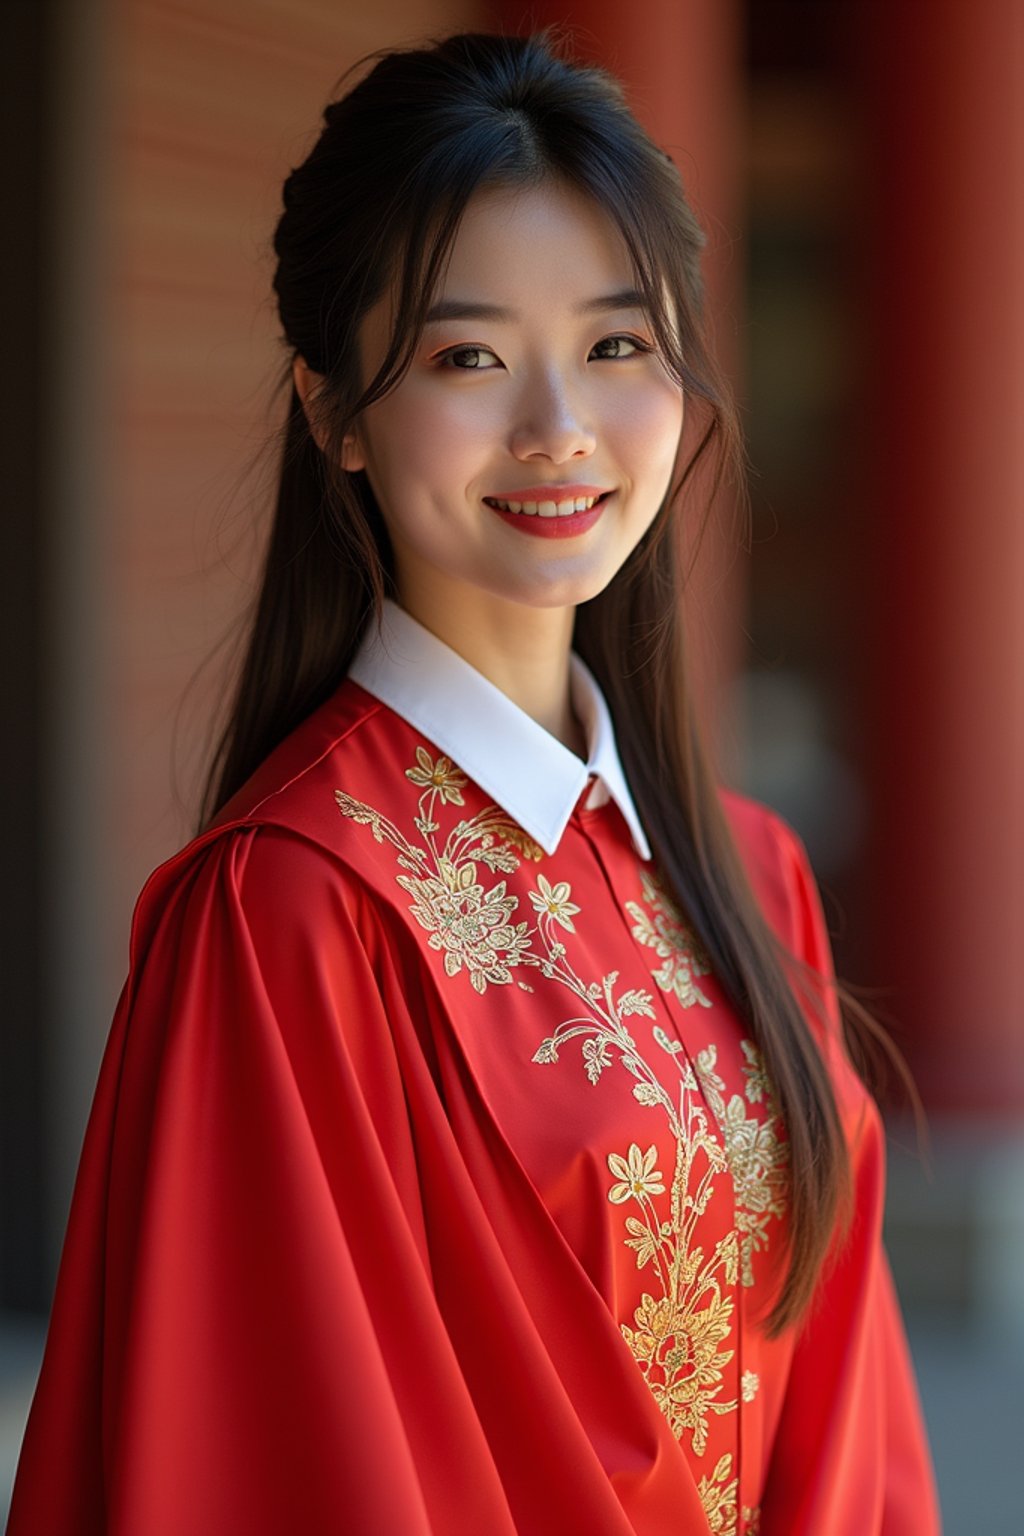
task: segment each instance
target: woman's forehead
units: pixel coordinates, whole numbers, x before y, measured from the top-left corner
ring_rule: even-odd
[[[432,296],[432,303],[509,295],[530,309],[536,300],[560,299],[570,311],[585,300],[635,288],[633,266],[625,240],[612,216],[588,196],[562,183],[547,181],[537,185],[483,188],[470,199],[455,235],[446,265]]]

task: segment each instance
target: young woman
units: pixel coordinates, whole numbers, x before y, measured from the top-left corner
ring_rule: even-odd
[[[800,842],[770,811],[718,790],[703,758],[680,654],[680,535],[701,461],[736,467],[737,423],[703,339],[696,225],[672,165],[643,134],[607,75],[563,61],[546,41],[472,35],[386,57],[326,113],[321,139],[285,184],[275,281],[292,383],[278,501],[252,637],[199,837],[149,879],[135,915],[129,976],[107,1050],[82,1159],[46,1353],[15,1489],[11,1536],[513,1536],[876,1536],[930,1536],[938,1522],[916,1395],[880,1236],[884,1150],[878,1112],[847,1060],[820,905]]]

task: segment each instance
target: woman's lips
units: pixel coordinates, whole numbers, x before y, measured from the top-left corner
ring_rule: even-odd
[[[540,500],[541,488],[530,488],[530,492],[518,492],[515,499],[483,498],[498,516],[521,532],[547,538],[562,538],[579,536],[593,526],[601,515],[608,500],[614,493],[596,488],[571,486],[557,488],[558,501],[553,500],[556,488],[546,488],[546,496]],[[535,501],[528,499],[528,495],[535,492],[539,497]]]

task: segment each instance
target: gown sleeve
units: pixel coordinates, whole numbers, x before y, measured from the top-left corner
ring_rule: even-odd
[[[509,1510],[434,1300],[408,1109],[373,955],[372,914],[357,887],[318,846],[279,828],[231,828],[154,874],[136,910],[131,967],[104,1056],[77,1180],[41,1373],[27,1428],[11,1508],[9,1536],[326,1536],[339,1530],[427,1536],[441,1485],[456,1486],[467,1529],[513,1536]]]
[[[789,911],[789,948],[822,979],[816,991],[824,1032],[825,1051],[847,1133],[852,1166],[853,1208],[849,1232],[836,1236],[797,1339],[762,1505],[760,1536],[858,1536],[867,1530],[883,1536],[938,1536],[940,1521],[930,1455],[902,1320],[882,1239],[885,1180],[885,1141],[879,1113],[848,1062],[843,1046],[830,946],[817,888],[802,843],[784,823],[773,821]]]

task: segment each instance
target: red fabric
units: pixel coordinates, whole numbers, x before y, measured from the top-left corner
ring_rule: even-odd
[[[577,808],[555,855],[541,852],[402,720],[350,682],[278,750],[212,829],[151,876],[135,912],[129,972],[104,1059],[82,1156],[42,1370],[19,1466],[8,1536],[482,1536],[706,1536],[931,1536],[939,1525],[912,1375],[880,1240],[885,1151],[877,1112],[841,1054],[833,1009],[823,1036],[854,1157],[857,1203],[851,1239],[825,1271],[806,1324],[771,1343],[756,1324],[773,1297],[786,1222],[784,1140],[743,1030],[668,902],[647,882],[616,807]],[[813,881],[795,835],[763,808],[729,800],[738,842],[768,916],[793,952],[827,972],[829,950]]]

